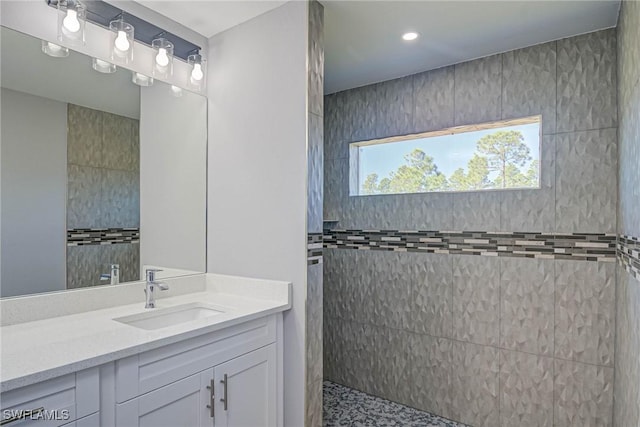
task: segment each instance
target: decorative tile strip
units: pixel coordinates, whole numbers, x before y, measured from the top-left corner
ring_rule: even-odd
[[[617,247],[618,251],[618,258],[619,262],[631,276],[640,281],[640,238],[624,235],[620,235],[618,239],[618,243]]]
[[[313,265],[318,264],[323,262],[322,254],[323,246],[323,233],[309,233],[308,236],[307,251],[307,255],[308,265]]]
[[[581,260],[587,261],[614,262],[616,258],[616,234],[576,233],[571,234],[557,233],[499,232],[463,231],[415,231],[393,230],[324,230],[324,248],[345,248],[365,250],[374,250],[476,255]]]
[[[140,239],[139,228],[84,228],[82,229],[71,229],[67,230],[67,246],[101,245],[120,244],[124,243],[129,244],[138,244]]]

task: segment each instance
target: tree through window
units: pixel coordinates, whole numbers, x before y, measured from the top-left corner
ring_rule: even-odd
[[[521,119],[459,127],[415,135],[400,136],[378,140],[353,143],[350,148],[351,167],[358,169],[351,172],[350,195],[366,195],[458,191],[474,191],[503,189],[540,188],[540,116]]]

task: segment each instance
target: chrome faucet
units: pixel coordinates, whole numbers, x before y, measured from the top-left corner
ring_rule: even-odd
[[[168,290],[169,286],[160,282],[156,282],[155,277],[155,273],[162,271],[161,269],[146,269],[146,285],[145,289],[146,299],[145,309],[155,308],[155,304],[154,291],[157,286],[161,290]]]
[[[110,274],[101,274],[100,276],[100,280],[103,281],[110,280],[110,285],[115,285],[119,284],[120,276],[120,268],[118,264],[111,264],[110,267]]]

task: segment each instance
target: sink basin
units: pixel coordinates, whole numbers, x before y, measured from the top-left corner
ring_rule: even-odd
[[[153,309],[147,312],[116,318],[112,320],[135,327],[147,330],[154,330],[209,317],[224,313],[224,312],[204,304],[198,303],[192,303],[161,309]]]

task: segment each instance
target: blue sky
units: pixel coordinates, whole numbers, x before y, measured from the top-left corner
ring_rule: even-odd
[[[468,161],[472,158],[476,148],[476,143],[484,136],[492,133],[500,129],[485,130],[398,142],[360,147],[359,160],[360,164],[359,175],[359,182],[363,183],[366,177],[372,173],[377,173],[380,180],[405,163],[404,156],[417,148],[421,149],[428,155],[433,157],[438,169],[448,177],[452,172],[461,167],[466,169]],[[532,160],[539,160],[540,128],[539,122],[525,125],[514,126],[502,129],[521,131],[524,137],[524,142],[529,147]],[[529,166],[525,164],[524,171]]]

